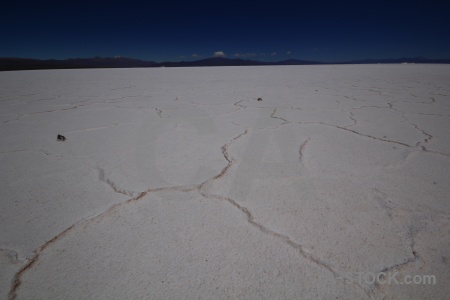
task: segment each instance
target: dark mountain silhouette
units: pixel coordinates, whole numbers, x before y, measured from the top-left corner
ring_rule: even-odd
[[[195,61],[184,62],[164,62],[157,64],[157,66],[174,67],[182,67],[205,66],[253,66],[276,65],[304,65],[323,64],[319,62],[292,59],[276,62],[264,62],[252,60],[244,59],[231,59],[220,57],[214,57]]]
[[[99,57],[92,58],[80,58],[60,60],[45,60],[21,58],[0,58],[0,71],[15,70],[23,70],[46,69],[67,69],[90,68],[123,68],[146,67],[151,67],[156,65],[156,62],[148,61],[122,57],[107,58]]]
[[[183,67],[204,66],[249,66],[264,65],[268,65],[268,63],[257,61],[241,59],[231,59],[220,57],[214,57],[210,58],[194,61],[170,62],[164,62],[157,64],[158,66],[173,67]]]
[[[115,57],[111,58],[105,57],[95,57],[93,58],[80,58],[60,60],[45,60],[22,58],[0,58],[0,71],[23,70],[52,69],[71,69],[94,68],[131,68],[154,67],[193,67],[216,66],[254,66],[277,65],[308,65],[331,64],[385,64],[410,63],[450,64],[450,59],[428,59],[423,57],[388,59],[370,59],[341,62],[331,62],[325,63],[321,62],[292,59],[275,62],[265,62],[243,59],[232,59],[220,57],[215,57],[193,61],[171,62],[165,62],[157,63],[153,61],[146,61],[137,59],[121,57]]]
[[[325,63],[313,61],[309,61],[294,59],[287,59],[289,60],[285,60],[274,63],[271,64],[276,65],[314,65],[323,64]]]
[[[212,58],[207,58],[199,60],[193,61],[169,62],[163,62],[158,64],[158,66],[171,67],[208,67],[231,66],[258,66],[267,65],[268,63],[252,60],[236,58],[235,59],[220,57],[210,57]]]
[[[65,62],[75,66],[83,66],[97,68],[119,68],[140,67],[149,67],[154,66],[157,62],[149,61],[145,61],[137,59],[121,57],[108,58],[96,57],[94,58],[82,59],[78,58],[74,59],[69,59],[65,60]]]

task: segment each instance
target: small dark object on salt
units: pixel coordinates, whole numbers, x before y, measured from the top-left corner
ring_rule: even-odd
[[[257,101],[262,101],[262,98],[257,98]]]
[[[67,138],[62,135],[59,135],[58,133],[57,140],[60,141],[65,141],[66,139]]]

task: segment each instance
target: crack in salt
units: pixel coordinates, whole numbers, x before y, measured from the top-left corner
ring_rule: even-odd
[[[325,124],[326,123],[321,123],[324,125],[331,126],[340,129],[344,130],[357,134],[361,136],[367,137],[376,140],[378,140],[386,142],[393,143],[408,147],[412,147],[411,146],[405,143],[400,142],[387,139],[383,138],[380,138],[369,135],[363,134],[354,130],[346,128],[341,126]]]
[[[405,113],[403,114],[402,115],[403,119],[410,125],[413,126],[413,127],[424,135],[427,136],[424,140],[425,143],[428,143],[433,137],[432,135],[426,132],[422,129],[420,128],[415,124],[409,121],[410,120],[406,117],[406,113]]]
[[[350,115],[349,117],[352,121],[353,119],[353,124],[348,125],[344,126],[343,127],[347,128],[352,126],[357,125],[357,121],[355,117],[355,116],[352,111],[349,111]]]
[[[243,213],[246,217],[248,222],[260,231],[265,234],[278,239],[296,250],[304,258],[332,273],[335,278],[337,277],[338,273],[333,267],[314,255],[300,244],[295,242],[288,236],[273,230],[256,221],[253,215],[248,208],[243,206],[236,201],[230,198],[210,193],[203,191],[204,186],[209,182],[224,176],[226,172],[230,169],[235,162],[235,159],[229,155],[228,148],[232,143],[244,135],[248,133],[248,129],[246,131],[222,146],[222,152],[225,158],[228,162],[227,166],[217,175],[211,179],[210,179],[199,185],[195,188],[202,197],[212,200],[226,201]],[[299,151],[300,161],[302,161],[305,145],[309,142],[310,138],[301,145]],[[354,283],[369,297],[369,292],[362,286],[356,282]]]
[[[140,193],[135,196],[131,196],[136,193],[134,193],[118,188],[116,184],[106,177],[103,169],[98,168],[99,176],[99,180],[106,183],[116,192],[122,194],[132,197],[124,202],[118,203],[113,205],[106,210],[100,213],[79,221],[70,226],[34,251],[35,255],[29,260],[27,264],[16,273],[12,281],[11,288],[7,299],[12,300],[17,299],[17,293],[22,282],[21,279],[24,273],[28,271],[38,260],[43,251],[62,238],[78,225],[90,223],[110,214],[126,204],[140,200],[150,193],[157,192],[173,191],[186,192],[196,191],[202,196],[208,199],[213,200],[226,201],[246,216],[248,223],[257,228],[260,232],[278,239],[293,248],[304,258],[332,273],[335,278],[339,274],[333,267],[311,253],[300,244],[295,242],[288,236],[273,230],[256,221],[249,209],[241,205],[236,201],[230,198],[204,192],[203,187],[208,183],[224,176],[227,172],[235,163],[235,159],[230,156],[228,152],[229,146],[250,131],[248,129],[232,139],[221,147],[222,154],[228,163],[218,174],[198,185],[165,187],[149,189]],[[310,138],[301,145],[299,150],[300,160],[302,162],[303,152],[305,147]],[[367,295],[368,291],[358,283],[354,283]],[[276,112],[276,108],[270,117],[277,118],[273,116]],[[289,123],[286,119],[286,123]]]
[[[238,106],[242,108],[247,108],[247,106],[239,104],[244,101],[246,100],[241,100],[239,101],[238,101],[233,104],[234,106]]]
[[[276,117],[275,115],[277,111],[277,107],[276,109],[275,107],[271,115],[269,116],[274,119],[278,119],[283,121],[282,125],[290,123],[293,123],[285,119],[280,117]]]
[[[157,114],[161,119],[162,117],[162,110],[155,107],[154,109],[156,110]]]
[[[410,248],[411,246],[412,256],[407,258],[403,260],[405,261],[386,267],[385,267],[378,272],[375,272],[375,274],[388,273],[392,273],[393,270],[399,271],[406,266],[419,260],[420,258],[419,254],[415,250],[414,248],[415,244],[414,237],[411,237],[411,241]],[[370,289],[370,291],[372,294],[375,290],[380,288],[380,282],[376,281],[375,281],[373,285]]]
[[[204,186],[209,182],[224,176],[227,171],[232,167],[236,160],[228,154],[228,148],[231,144],[244,135],[248,133],[248,129],[245,132],[234,138],[223,146],[222,147],[222,152],[225,158],[228,162],[227,166],[217,175],[214,177],[197,186],[195,189],[202,196],[208,199],[213,200],[226,201],[239,210],[245,215],[249,223],[265,234],[278,239],[296,250],[304,258],[332,273],[335,278],[337,277],[338,273],[333,267],[314,255],[300,244],[295,242],[288,236],[273,230],[256,221],[253,215],[248,208],[243,206],[231,198],[213,194],[203,191]],[[302,157],[305,146],[309,142],[310,138],[300,146],[299,153]],[[368,291],[362,286],[356,282],[355,283],[365,294],[369,296]]]
[[[238,101],[232,104],[235,106],[238,106],[236,107],[238,108],[231,112],[235,112],[240,110],[244,108],[244,109],[248,107],[239,103],[241,103],[242,102],[246,100],[242,100]]]
[[[115,192],[126,196],[133,197],[133,192],[128,191],[120,188],[111,180],[105,176],[105,172],[102,168],[98,168],[99,178],[100,181],[105,183],[109,185]]]
[[[421,145],[420,148],[423,151],[429,153],[431,153],[444,156],[449,157],[450,157],[450,153],[439,152],[437,151],[427,149],[425,146]]]
[[[324,268],[332,273],[336,278],[337,273],[332,267],[317,257],[312,254],[307,250],[300,244],[293,241],[289,236],[279,233],[268,228],[262,224],[256,221],[252,213],[246,207],[242,206],[237,202],[231,198],[225,197],[219,195],[209,194],[204,192],[200,190],[200,194],[204,197],[208,199],[213,199],[221,201],[226,201],[239,210],[246,216],[249,223],[257,228],[262,232],[268,235],[279,239],[290,246],[296,249],[302,257]]]
[[[270,116],[270,117],[276,119],[282,120],[284,123],[280,125],[291,124],[299,124],[303,125],[312,124],[317,124],[335,128],[338,129],[344,130],[358,135],[376,140],[397,144],[407,147],[411,147],[411,146],[405,143],[400,142],[391,140],[384,138],[380,138],[373,136],[361,133],[357,131],[342,126],[329,124],[322,122],[292,122],[280,117],[274,116],[277,110],[276,107]]]
[[[59,240],[63,237],[73,229],[79,225],[84,224],[88,224],[109,214],[118,209],[120,206],[128,204],[128,203],[140,200],[148,194],[153,192],[168,191],[178,191],[185,192],[194,191],[196,188],[196,186],[177,186],[175,187],[164,187],[152,189],[148,189],[148,190],[140,193],[136,196],[129,199],[124,202],[118,203],[113,205],[106,210],[100,213],[79,221],[70,226],[50,240],[46,242],[36,250],[34,251],[34,255],[25,266],[18,271],[13,278],[10,291],[8,295],[8,300],[15,300],[17,297],[17,293],[20,286],[22,282],[21,279],[22,275],[34,265],[38,260],[43,251],[50,246]]]
[[[307,144],[310,140],[310,138],[309,138],[304,142],[303,142],[299,148],[299,162],[303,164],[304,164],[304,154],[305,148]]]
[[[3,124],[16,122],[19,121],[24,118],[35,115],[40,114],[48,113],[59,112],[69,110],[76,109],[79,107],[84,106],[86,105],[77,105],[71,107],[59,109],[44,111],[28,113],[29,114],[20,114],[19,116],[12,120],[7,120],[2,122]]]
[[[390,273],[395,270],[399,271],[403,268],[410,264],[415,262],[420,259],[418,252],[414,249],[416,244],[415,239],[418,233],[425,227],[424,223],[418,222],[420,223],[414,222],[413,226],[410,226],[408,231],[407,236],[410,240],[411,256],[404,258],[402,262],[398,263],[382,268],[379,272],[375,272],[375,274]],[[385,211],[392,221],[392,211],[399,208],[394,206],[388,195],[382,192],[377,189],[373,189],[373,194],[375,199],[379,204]],[[373,293],[375,289],[380,288],[380,284],[377,280],[370,289],[370,292]]]
[[[186,186],[182,186],[164,187],[149,189],[140,193],[133,197],[130,196],[134,194],[134,193],[122,190],[116,186],[116,184],[106,177],[103,169],[98,168],[99,176],[99,180],[108,184],[115,192],[126,195],[132,197],[123,202],[114,204],[106,210],[100,213],[79,221],[73,224],[34,251],[34,256],[29,260],[27,264],[23,267],[14,275],[9,293],[8,294],[8,300],[16,300],[18,290],[22,282],[21,279],[24,273],[28,271],[38,260],[43,251],[51,245],[58,241],[78,225],[90,223],[107,215],[112,213],[120,207],[129,203],[137,201],[145,197],[147,194],[155,192],[174,191],[186,192],[197,191],[205,184],[210,181],[222,177],[231,165],[232,161],[226,157],[228,157],[227,148],[230,144],[248,132],[248,129],[245,132],[234,138],[223,146],[222,147],[222,153],[227,160],[229,162],[220,173],[212,178],[198,185]]]
[[[79,221],[66,229],[60,233],[50,240],[46,242],[36,250],[34,251],[34,255],[25,266],[22,267],[14,276],[12,282],[10,291],[8,294],[8,300],[15,300],[17,297],[17,291],[21,284],[21,279],[22,275],[34,265],[38,260],[41,253],[49,246],[53,243],[60,239],[64,236],[81,221]]]

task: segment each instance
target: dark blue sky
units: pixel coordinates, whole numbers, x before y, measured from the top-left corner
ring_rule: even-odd
[[[210,57],[219,50],[231,59],[237,57],[270,61],[292,58],[325,61],[339,61],[369,58],[389,58],[423,56],[430,58],[450,58],[450,1],[319,1],[254,1],[250,2],[234,1],[199,1],[159,0],[143,2],[127,1],[96,1],[92,3],[85,1],[30,1],[26,0],[2,4],[0,22],[0,57],[54,58],[59,59],[78,57],[111,56],[123,56],[158,61],[178,61]]]

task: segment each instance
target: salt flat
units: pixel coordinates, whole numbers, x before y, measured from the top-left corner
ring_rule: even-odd
[[[1,166],[0,239],[0,297],[6,299],[260,299],[448,299],[450,268],[450,65],[358,65],[354,66],[289,66],[25,71],[0,73],[0,162]],[[407,284],[408,275],[417,281],[433,275],[436,284]],[[65,135],[67,141],[56,141],[57,134]]]

